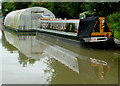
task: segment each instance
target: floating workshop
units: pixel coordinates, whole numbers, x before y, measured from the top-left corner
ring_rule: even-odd
[[[37,24],[36,18],[37,19],[41,18],[43,14],[46,15],[48,15],[49,14],[51,18],[53,18],[54,20],[55,16],[52,12],[45,8],[41,7],[32,7],[30,8],[24,9],[13,11],[7,14],[6,18],[5,16],[4,24],[5,26],[10,28],[11,29],[18,31],[19,30],[24,30],[22,31],[27,30],[31,30],[36,28],[37,27],[36,23]]]

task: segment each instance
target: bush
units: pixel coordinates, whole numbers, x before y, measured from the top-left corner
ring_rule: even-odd
[[[108,22],[111,29],[114,30],[120,30],[120,12],[116,12],[116,13],[111,14],[108,16],[107,17]]]
[[[115,30],[114,33],[114,37],[120,39],[120,30],[118,31],[119,30]]]

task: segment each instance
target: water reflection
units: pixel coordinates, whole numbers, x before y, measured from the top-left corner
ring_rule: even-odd
[[[62,51],[74,57],[75,58],[77,58],[78,64],[79,75],[76,75],[76,78],[79,80],[68,79],[71,77],[68,75],[72,75],[72,73],[70,74],[66,74],[66,77],[63,77],[67,80],[63,80],[62,84],[63,83],[93,83],[118,83],[118,60],[119,56],[118,54],[120,51],[120,49],[105,49],[107,48],[102,49],[86,48],[82,48],[79,42],[75,42],[75,43],[70,40],[64,39],[65,38],[60,38],[55,36],[53,37],[50,35],[41,33],[37,33],[36,39],[41,40],[44,42],[46,42],[47,39],[47,43],[51,43],[52,46],[57,47],[55,46],[59,46],[65,49]],[[58,74],[59,78],[56,79],[56,78],[52,80],[52,83],[61,83],[61,81],[56,81],[61,78],[63,78],[59,76],[64,76],[60,73],[62,72],[59,72],[61,75]],[[113,75],[115,75],[114,77],[110,74],[112,73],[116,73]],[[70,52],[65,51],[65,50],[69,50]],[[59,55],[59,58],[61,58],[61,55]],[[98,80],[102,80],[104,82],[102,82]],[[67,61],[69,59],[68,57]],[[108,79],[111,78],[111,80]],[[62,73],[64,74],[63,71]],[[92,80],[87,80],[90,79]],[[59,49],[58,47],[57,49]],[[64,60],[63,58],[62,60]],[[72,76],[71,78],[73,78]],[[118,55],[115,55],[116,54]]]
[[[51,77],[54,71],[54,69],[52,69],[50,65],[52,60],[51,59],[51,58],[46,55],[42,53],[33,53],[37,51],[35,51],[32,53],[31,54],[31,49],[29,48],[30,44],[26,44],[31,40],[28,40],[30,38],[31,39],[32,36],[24,36],[29,38],[27,39],[25,40],[24,38],[22,41],[23,36],[19,36],[15,34],[14,34],[4,31],[2,37],[2,46],[4,46],[2,54],[3,54],[3,71],[2,69],[3,75],[3,84],[47,84],[51,81]],[[36,48],[35,46],[33,49]],[[20,63],[22,65],[19,65]],[[7,52],[6,50],[7,48]],[[24,79],[24,83],[23,81]],[[36,46],[36,43],[35,44]],[[19,64],[18,63],[19,61]]]
[[[49,43],[47,43],[43,40],[36,40],[35,36],[16,36],[14,33],[14,35],[8,32],[5,32],[5,36],[8,41],[17,48],[18,48],[18,50],[28,58],[30,59],[31,58],[36,60],[40,60],[40,58],[42,58],[48,55],[52,56],[53,57],[57,60],[61,62],[70,68],[79,73],[77,58],[76,58],[70,54],[68,54],[73,52],[71,52],[66,50],[58,46],[54,46]],[[8,37],[12,36],[11,37],[11,38]]]
[[[2,85],[2,49],[0,48],[0,85]],[[1,41],[2,33],[0,30],[0,47],[3,47],[2,46]]]
[[[27,68],[23,70],[25,71],[26,70],[30,70],[28,71],[34,70],[32,76],[30,77],[35,77],[34,75],[36,75],[37,79],[43,79],[41,80],[37,80],[31,83],[40,83],[63,84],[114,84],[118,83],[118,59],[120,56],[118,53],[120,52],[120,50],[116,50],[112,49],[108,50],[103,50],[87,48],[82,48],[75,45],[70,45],[72,44],[63,41],[52,39],[49,38],[51,37],[41,35],[33,36],[18,35],[5,31],[4,30],[2,38],[2,42],[3,46],[13,53],[17,52],[18,53],[18,58],[19,64],[21,64],[23,68]],[[30,74],[25,73],[26,76],[29,76]],[[26,83],[30,83],[29,80],[27,81],[26,79]],[[38,74],[39,76],[39,77],[37,76]],[[31,67],[32,65],[32,69]]]
[[[101,80],[105,79],[103,78],[106,77],[106,76],[109,72],[110,71],[110,67],[107,63],[107,62],[104,61],[91,58],[90,57],[91,65],[94,69],[98,68],[98,73],[97,71],[98,75],[97,75],[100,80]],[[105,71],[106,69],[106,73]],[[104,69],[105,69],[105,70],[104,71]]]

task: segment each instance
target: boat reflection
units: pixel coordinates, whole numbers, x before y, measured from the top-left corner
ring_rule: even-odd
[[[53,76],[54,69],[51,67],[52,59],[46,55],[42,53],[43,54],[39,53],[38,52],[35,56],[35,53],[30,53],[31,50],[29,50],[30,48],[24,46],[27,46],[27,44],[25,44],[22,42],[24,40],[20,39],[23,40],[21,41],[22,45],[20,44],[19,37],[18,35],[8,32],[5,31],[1,33],[3,34],[2,37],[2,46],[10,52],[10,53],[12,53],[8,55],[4,55],[9,53],[5,52],[1,53],[3,54],[3,61],[2,59],[3,67],[2,74],[3,78],[2,80],[3,82],[1,83],[6,84],[24,84],[22,83],[27,84],[49,84],[49,83],[51,80],[52,74]],[[18,54],[18,57],[15,57],[15,59],[13,55],[11,58],[11,54],[12,54],[15,55],[13,54]],[[28,39],[23,39],[26,40]],[[23,49],[20,48],[25,48]],[[24,83],[23,81],[24,78]],[[27,52],[24,52],[25,51]],[[22,65],[19,65],[20,64]]]
[[[111,77],[113,79],[110,83],[114,82],[118,82],[118,55],[119,57],[118,53],[120,52],[118,48],[118,50],[110,49],[99,49],[87,48],[83,48],[81,44],[80,46],[80,43],[76,41],[77,42],[75,42],[71,40],[55,36],[52,36],[48,34],[41,33],[37,33],[36,38],[36,39],[41,40],[43,41],[41,42],[47,42],[45,41],[46,39],[48,43],[52,43],[50,44],[55,47],[58,46],[64,48],[64,50],[61,50],[68,54],[72,56],[77,58],[78,62],[79,75],[77,76],[83,76],[82,78],[83,80],[87,81],[86,80],[85,76],[86,77],[88,78],[88,75],[90,80],[92,78],[100,80],[105,80],[106,78],[106,80]],[[111,71],[113,74],[113,70],[115,72],[116,70],[116,76],[115,74],[114,78],[114,80],[112,75],[110,75]],[[95,80],[97,84],[98,83],[102,83],[100,82],[99,82]],[[59,83],[57,82],[53,80],[54,83]],[[70,52],[65,51],[65,50],[69,50]],[[58,57],[61,58],[61,55]],[[70,58],[66,59],[69,60],[69,59]],[[81,80],[80,77],[79,80]],[[89,83],[93,83],[91,82],[89,82]],[[57,49],[59,49],[58,47]],[[83,79],[83,78],[83,77],[85,78]],[[68,79],[67,77],[66,79]],[[88,80],[87,82],[88,84]]]
[[[28,61],[32,61],[35,62],[35,60],[39,60],[44,57],[46,56],[53,57],[57,60],[64,64],[74,71],[78,73],[79,73],[77,58],[67,53],[72,53],[72,52],[65,50],[65,49],[58,46],[54,46],[49,43],[47,43],[43,40],[36,40],[36,37],[34,36],[26,36],[16,35],[6,31],[4,31],[5,36],[7,41],[19,50],[20,52],[19,61],[20,59],[24,54],[26,56],[24,56]],[[25,66],[24,64],[28,62],[24,61],[23,65]],[[22,63],[21,61],[20,63]]]
[[[97,75],[98,73],[98,77],[101,81],[102,80],[106,77],[110,70],[111,66],[108,65],[107,62],[101,60],[93,59],[95,58],[90,58],[91,64],[91,66],[95,69],[97,67],[98,67],[98,71]],[[106,70],[107,71],[104,70],[105,68]]]
[[[18,59],[20,64],[21,64],[25,67],[29,62],[29,64],[33,64],[37,61],[42,61],[45,63],[49,64],[50,67],[46,67],[48,68],[44,69],[44,72],[49,71],[51,71],[53,75],[52,74],[51,82],[49,83],[56,84],[63,83],[63,84],[67,83],[68,84],[73,83],[84,84],[99,83],[97,84],[104,83],[118,83],[118,69],[117,65],[118,61],[118,54],[119,50],[114,51],[114,50],[107,51],[105,50],[97,50],[85,48],[78,47],[69,45],[70,43],[69,44],[63,43],[64,39],[62,42],[59,40],[50,39],[49,37],[43,36],[42,35],[32,36],[18,35],[10,33],[11,32],[4,31],[4,35],[6,40],[12,45],[15,47],[14,50],[16,50],[16,47],[19,51],[19,57]],[[105,80],[105,82],[100,82],[100,80]],[[112,74],[113,74],[116,73],[115,76],[111,75]],[[46,57],[46,60],[42,59]],[[74,71],[72,71],[68,69],[72,69]],[[58,79],[62,79],[62,83],[60,80]],[[64,64],[65,66],[61,65]],[[111,80],[109,79],[110,77],[111,79]],[[5,42],[4,45],[5,47]],[[72,72],[75,71],[74,73]],[[63,78],[64,76],[64,80]]]

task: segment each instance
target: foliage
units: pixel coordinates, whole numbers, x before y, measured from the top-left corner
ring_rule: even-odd
[[[115,30],[114,33],[114,37],[120,39],[120,30]]]
[[[108,14],[107,18],[109,25],[112,30],[114,30],[114,37],[120,39],[120,11],[117,12],[109,15]]]
[[[84,3],[78,2],[79,3],[73,2],[62,2],[60,5],[62,11],[61,14],[65,13],[65,17],[63,15],[63,18],[75,18],[79,18],[79,13],[83,12],[83,8],[82,10],[83,7],[82,7]]]
[[[120,11],[109,15],[108,17],[107,15],[107,19],[109,23],[110,28],[114,30],[120,30]]]
[[[86,8],[88,10],[94,11],[92,10],[96,9],[96,12],[98,16],[108,16],[110,14],[114,13],[118,11],[120,11],[120,6],[119,8],[120,2],[92,2],[90,3],[86,3],[85,9]]]
[[[79,18],[79,13],[89,10],[89,11],[93,11],[93,9],[96,9],[96,11],[99,16],[103,15],[106,16],[112,13],[114,13],[120,10],[120,6],[119,8],[120,2],[91,2],[87,3],[83,2],[3,2],[2,5],[3,12],[3,16],[4,16],[8,13],[14,10],[18,10],[21,9],[35,6],[39,6],[44,7],[52,11],[56,16],[56,17],[65,18]],[[6,12],[6,9],[8,9],[8,12]]]
[[[2,3],[2,12],[3,16],[7,16],[5,15],[10,12],[15,10],[16,8],[14,4],[14,2],[11,2],[7,3],[9,2],[6,2]]]

